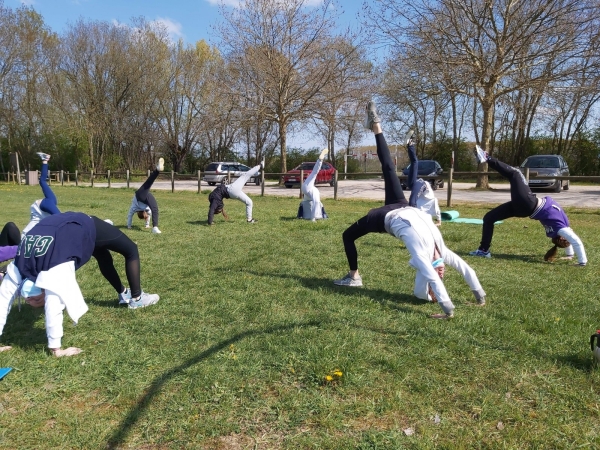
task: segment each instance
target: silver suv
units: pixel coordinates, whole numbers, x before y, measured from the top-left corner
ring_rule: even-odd
[[[223,181],[228,179],[228,173],[232,181],[251,169],[251,168],[243,164],[235,162],[211,162],[206,166],[204,173],[204,179],[209,185],[213,186]],[[259,171],[258,174],[250,178],[249,182],[260,186],[261,178],[261,174]]]
[[[541,176],[570,176],[570,172],[567,163],[561,155],[532,155],[525,159],[521,166],[521,171],[525,168],[529,168],[530,173],[537,172],[537,178],[529,178],[529,188],[548,188],[553,190],[558,193],[562,189],[569,190],[569,180],[564,180],[549,178],[538,178]]]

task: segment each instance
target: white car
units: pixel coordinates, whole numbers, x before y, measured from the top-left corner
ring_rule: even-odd
[[[225,180],[227,180],[229,176],[231,181],[238,178],[245,172],[251,169],[251,168],[243,164],[235,162],[211,162],[206,166],[204,173],[204,179],[209,185],[213,186]],[[261,173],[259,172],[255,176],[250,178],[249,183],[253,183],[260,186],[261,178]]]

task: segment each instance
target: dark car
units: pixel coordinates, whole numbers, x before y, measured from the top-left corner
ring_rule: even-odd
[[[567,163],[561,155],[534,155],[525,159],[520,168],[523,173],[525,168],[529,168],[530,174],[537,173],[537,177],[544,176],[570,176],[570,172]],[[543,188],[552,189],[558,193],[562,189],[569,190],[569,180],[563,180],[552,178],[529,178],[529,188]]]
[[[433,160],[418,160],[417,178],[421,178],[429,182],[433,190],[444,187],[444,180],[432,178],[428,179],[428,177],[432,177],[441,175],[443,173],[443,169],[437,161]],[[404,176],[408,176],[410,167],[409,164],[402,172]],[[406,190],[408,187],[406,184],[406,179],[402,183],[402,188]]]
[[[295,186],[299,187],[301,183],[300,174],[303,169],[303,182],[314,169],[315,162],[304,162],[295,168],[288,171],[283,177],[285,188],[291,188]],[[315,181],[315,184],[322,184],[326,183],[333,187],[335,178],[335,168],[329,162],[323,162]]]

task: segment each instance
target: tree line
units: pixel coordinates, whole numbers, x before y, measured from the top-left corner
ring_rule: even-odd
[[[0,0],[0,157],[4,172],[9,153],[18,153],[26,164],[33,163],[37,150],[51,153],[57,170],[146,170],[160,154],[175,172],[196,172],[212,160],[241,160],[250,165],[266,159],[270,171],[287,171],[290,151],[296,161],[297,149],[288,148],[289,132],[305,131],[328,146],[330,160],[339,162],[363,141],[364,104],[375,97],[386,120],[387,139],[398,142],[409,128],[416,130],[420,158],[438,158],[446,168],[454,151],[456,169],[463,170],[474,165],[467,142],[475,142],[502,159],[515,165],[533,153],[560,153],[569,161],[573,173],[592,176],[600,173],[600,129],[598,125],[600,0],[469,0],[374,0],[366,3],[351,27],[340,28],[341,2],[323,0],[317,7],[305,0],[243,0],[237,8],[220,5],[220,19],[214,28],[215,44],[172,42],[166,29],[141,17],[126,25],[81,19],[59,34],[52,31],[33,7],[9,8]],[[480,177],[479,184],[485,186],[488,178]]]

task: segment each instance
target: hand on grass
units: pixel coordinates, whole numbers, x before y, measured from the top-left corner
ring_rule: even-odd
[[[435,319],[439,319],[443,320],[450,319],[454,317],[453,314],[447,314],[444,313],[440,314],[433,314],[428,317]]]
[[[58,357],[69,356],[73,356],[78,354],[82,352],[83,350],[79,348],[73,347],[68,347],[70,348],[62,349],[61,348],[55,349],[50,349],[50,350],[54,356]]]
[[[28,298],[24,301],[34,308],[41,308],[45,306],[45,297],[41,297],[43,298]]]
[[[0,346],[0,352],[2,352],[7,351],[12,349],[12,347],[10,346]]]

